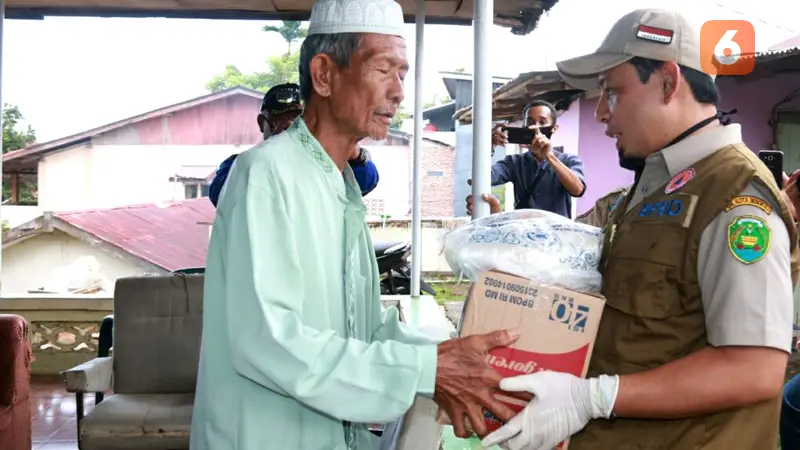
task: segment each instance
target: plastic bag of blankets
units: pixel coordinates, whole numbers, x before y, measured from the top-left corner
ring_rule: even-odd
[[[602,278],[599,269],[603,240],[602,229],[574,222],[570,219],[547,211],[530,209],[500,213],[477,219],[446,234],[444,241],[444,255],[454,273],[474,281],[482,273],[489,270],[497,270],[524,277],[545,284],[555,285],[576,291],[590,293],[599,293],[602,286]]]

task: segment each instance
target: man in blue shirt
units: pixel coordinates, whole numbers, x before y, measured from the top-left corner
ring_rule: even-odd
[[[522,146],[528,150],[523,153],[507,156],[492,166],[491,185],[496,186],[511,182],[514,187],[515,209],[543,209],[567,217],[572,218],[572,197],[580,197],[585,193],[586,187],[583,171],[583,163],[578,156],[565,153],[559,148],[553,148],[549,138],[558,130],[556,108],[551,104],[540,99],[527,104],[525,125],[538,131],[530,146]],[[503,145],[507,144],[507,136],[499,126],[494,130],[492,142],[493,146]]]
[[[303,111],[303,107],[301,103],[299,85],[292,83],[286,83],[271,88],[265,95],[257,118],[257,122],[265,140],[286,130]],[[378,185],[379,177],[377,169],[366,149],[356,148],[349,163],[364,197]],[[234,161],[238,155],[234,154],[227,158],[219,167],[209,188],[209,198],[216,207],[220,193]]]

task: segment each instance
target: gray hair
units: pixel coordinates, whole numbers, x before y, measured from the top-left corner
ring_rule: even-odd
[[[337,66],[341,68],[347,68],[351,58],[360,46],[362,34],[358,33],[340,33],[338,34],[320,34],[307,36],[301,46],[299,58],[299,78],[300,94],[303,101],[308,103],[313,87],[313,83],[310,71],[310,65],[312,58],[318,54],[324,54],[330,57]]]

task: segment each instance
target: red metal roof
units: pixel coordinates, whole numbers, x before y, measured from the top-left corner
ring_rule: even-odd
[[[55,217],[131,254],[169,271],[185,268],[205,266],[209,239],[209,224],[214,220],[215,210],[208,198],[200,198],[170,203],[136,205],[109,209],[61,213],[54,213]]]

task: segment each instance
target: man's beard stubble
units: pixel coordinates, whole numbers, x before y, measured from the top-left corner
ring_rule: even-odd
[[[629,170],[633,171],[638,174],[644,169],[645,163],[645,158],[626,157],[621,149],[618,149],[619,163],[620,167]]]

